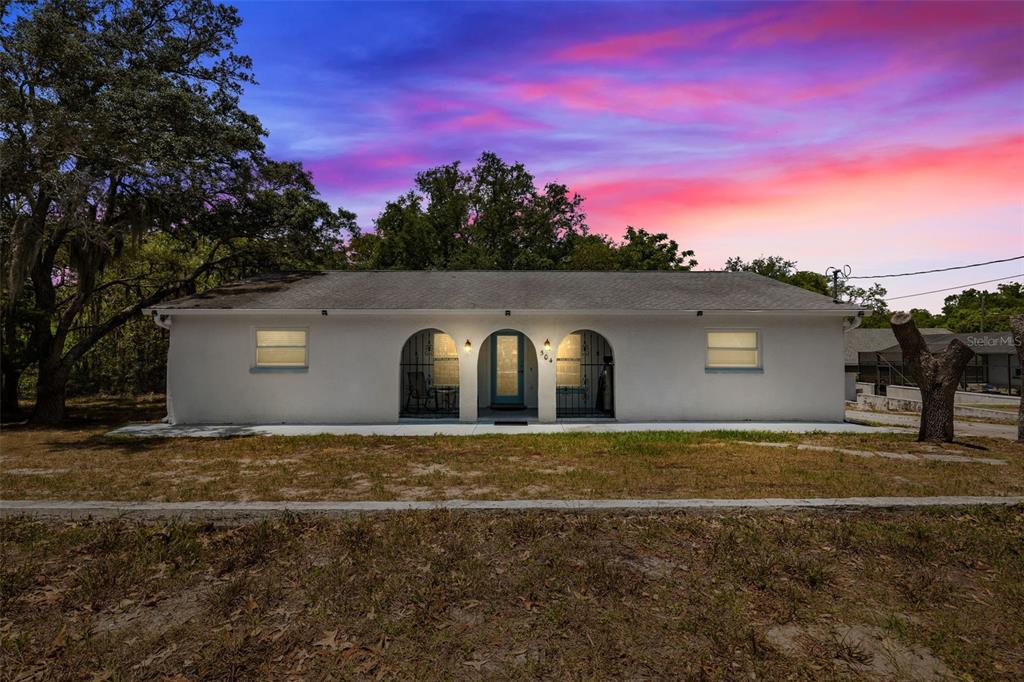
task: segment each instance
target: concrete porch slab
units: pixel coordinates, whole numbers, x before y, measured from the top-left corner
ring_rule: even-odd
[[[131,424],[112,431],[107,435],[138,437],[223,437],[263,435],[295,436],[308,435],[415,436],[449,435],[458,436],[493,434],[607,433],[672,431],[677,432],[736,431],[762,431],[792,433],[826,432],[831,433],[874,433],[897,432],[905,429],[890,427],[879,427],[847,422],[597,422],[590,423],[571,422],[546,423],[533,423],[523,426],[498,426],[486,423],[410,423],[371,425],[175,425],[160,423]]]

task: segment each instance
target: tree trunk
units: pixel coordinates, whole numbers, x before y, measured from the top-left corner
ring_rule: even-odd
[[[21,371],[7,363],[5,363],[0,374],[0,384],[0,395],[0,414],[5,421],[11,421],[17,418],[21,413],[20,407],[18,401],[18,392],[21,375]]]
[[[36,402],[29,421],[33,424],[56,424],[62,421],[65,415],[65,403],[68,373],[61,365],[55,368],[51,365],[40,363],[36,394]]]
[[[891,326],[903,352],[904,362],[920,390],[922,398],[922,410],[918,441],[951,442],[954,436],[954,400],[959,381],[967,364],[975,354],[969,347],[958,339],[954,339],[942,352],[931,353],[909,313],[897,312],[891,319]]]
[[[1013,339],[1020,367],[1024,368],[1024,315],[1011,317],[1010,324]],[[1024,442],[1024,375],[1022,375],[1022,380],[1020,394],[1021,399],[1018,414],[1018,442]],[[1012,391],[1012,387],[1008,385],[1008,392]]]

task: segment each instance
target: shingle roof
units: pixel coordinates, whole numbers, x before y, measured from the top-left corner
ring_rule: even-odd
[[[637,272],[521,271],[325,271],[264,275],[156,306],[161,311],[196,309],[429,310],[635,310],[639,311],[726,310],[820,311],[854,312],[860,308],[849,304],[837,304],[827,297],[748,272],[688,271]]]
[[[897,344],[896,340],[891,328],[854,328],[846,331],[844,337],[845,364],[853,365],[858,363],[858,353],[863,352],[879,352]],[[947,329],[941,328],[920,328],[922,335],[926,336],[946,334],[952,333]]]

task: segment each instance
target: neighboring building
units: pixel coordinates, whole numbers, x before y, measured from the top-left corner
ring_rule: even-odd
[[[874,354],[898,344],[891,327],[873,329],[865,328],[853,328],[846,331],[844,337],[845,372],[857,373],[857,381],[864,382],[875,382],[876,368],[878,361]],[[925,337],[951,334],[950,330],[943,328],[922,328],[918,331]]]
[[[381,423],[440,417],[471,422],[483,419],[614,419],[631,421],[754,420],[843,421],[844,415],[843,331],[862,309],[748,272],[329,271],[267,275],[150,308],[154,321],[170,330],[167,384],[168,416],[173,423]]]
[[[924,334],[928,349],[933,352],[941,351],[955,338],[960,340],[974,351],[975,355],[966,367],[961,380],[962,390],[986,392],[996,392],[1020,395],[1021,387],[1021,370],[1012,336],[1010,331],[963,334],[953,334],[948,331],[944,334]],[[875,384],[878,392],[884,392],[880,387],[891,385],[915,385],[904,366],[902,351],[894,339],[893,345],[877,351],[859,353],[865,380]]]

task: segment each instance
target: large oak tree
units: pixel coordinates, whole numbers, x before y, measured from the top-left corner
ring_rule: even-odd
[[[354,217],[333,211],[319,199],[309,178],[297,164],[273,162],[264,156],[260,122],[238,106],[243,86],[253,81],[248,58],[231,52],[240,20],[235,9],[206,0],[52,0],[44,3],[5,4],[0,45],[0,152],[2,180],[3,336],[2,351],[4,411],[15,409],[19,374],[34,365],[39,370],[33,422],[52,422],[63,418],[67,380],[72,367],[103,337],[154,303],[195,290],[214,277],[310,262],[331,254],[337,229]],[[82,313],[113,293],[130,292],[129,303],[84,326]]]

